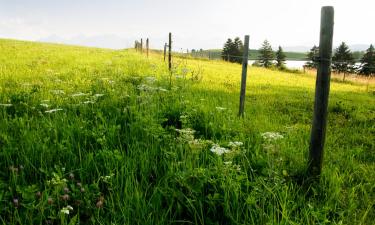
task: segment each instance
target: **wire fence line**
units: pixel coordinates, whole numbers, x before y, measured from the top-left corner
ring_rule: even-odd
[[[175,57],[186,57],[199,59],[218,60],[230,61],[230,59],[242,59],[245,57],[242,55],[222,54],[222,52],[218,50],[214,51],[200,49],[194,51],[184,47],[172,44],[172,50],[171,54]],[[300,66],[300,70],[305,67],[308,68],[312,66],[308,64],[318,63],[320,61],[319,56],[313,60],[310,58],[298,58],[286,57],[283,61],[296,62],[306,62],[304,65]],[[352,70],[357,70],[364,66],[359,59],[349,62],[344,60],[340,60],[326,59],[330,60],[333,65],[338,63],[347,64],[353,66]],[[254,54],[256,55],[250,53],[248,59],[250,61],[259,61],[263,60],[259,57],[259,54]],[[141,42],[136,41],[137,46],[134,47],[142,52],[147,50],[143,46],[139,46]],[[274,62],[277,61],[275,56],[270,60]],[[371,69],[375,69],[375,67],[371,66],[370,67],[366,66],[365,68]],[[166,52],[168,49],[168,44],[166,44]],[[163,52],[163,50],[159,50],[158,52]]]

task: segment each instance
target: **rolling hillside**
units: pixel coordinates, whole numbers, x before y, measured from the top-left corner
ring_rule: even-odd
[[[313,107],[315,76],[308,74],[293,74],[253,67],[249,67],[244,118],[237,118],[238,109],[241,65],[219,61],[173,58],[173,73],[169,72],[160,54],[151,52],[149,59],[131,49],[118,51],[104,49],[26,42],[0,39],[0,224],[251,224],[372,224],[375,220],[374,204],[375,194],[375,87],[351,82],[332,82],[324,163],[321,182],[312,184],[304,180]]]

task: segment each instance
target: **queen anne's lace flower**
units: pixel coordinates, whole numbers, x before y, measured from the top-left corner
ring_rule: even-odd
[[[261,135],[264,140],[269,141],[276,141],[276,140],[284,138],[284,136],[277,132],[264,132],[266,133],[262,133]]]
[[[230,150],[223,147],[221,147],[217,144],[215,144],[211,147],[210,151],[218,155],[223,155],[221,154],[229,153],[230,151]]]

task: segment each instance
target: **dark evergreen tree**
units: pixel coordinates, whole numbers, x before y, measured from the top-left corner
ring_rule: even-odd
[[[277,60],[276,66],[279,68],[284,68],[285,66],[286,56],[281,47],[280,45],[278,48],[278,51],[276,53],[276,62]]]
[[[335,49],[333,58],[332,59],[332,68],[335,72],[344,74],[343,79],[345,82],[345,75],[351,72],[354,72],[354,59],[352,54],[349,48],[345,43],[346,42],[343,42]]]
[[[221,56],[222,56],[222,59],[226,61],[230,61],[230,54],[233,44],[233,43],[232,39],[229,38],[224,45]]]
[[[242,59],[243,55],[244,46],[240,38],[238,37],[237,36],[234,40],[233,46],[233,50],[232,55],[234,56],[232,62],[242,63]]]
[[[259,50],[259,63],[260,65],[265,67],[269,67],[272,65],[272,61],[274,58],[274,53],[270,44],[267,40],[265,40],[262,45],[262,46]]]
[[[236,37],[233,42],[232,39],[228,39],[226,43],[224,45],[221,55],[223,60],[232,62],[236,62],[241,63],[242,61],[243,47],[244,49],[243,44],[240,38]]]
[[[317,69],[318,63],[319,52],[319,48],[315,45],[310,49],[310,51],[307,55],[309,61],[305,64],[306,67],[311,68]]]
[[[368,48],[363,56],[360,61],[361,63],[360,70],[359,68],[359,73],[370,77],[375,75],[375,50],[373,45],[371,44],[369,48]]]

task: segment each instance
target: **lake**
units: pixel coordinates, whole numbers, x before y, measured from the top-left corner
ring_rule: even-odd
[[[303,65],[305,65],[307,61],[302,61],[304,60],[299,61],[295,60],[286,60],[285,63],[286,67],[290,68],[291,69],[301,69],[301,70],[303,69]],[[249,65],[251,65],[257,60],[249,60]],[[276,61],[273,62],[276,63]]]

